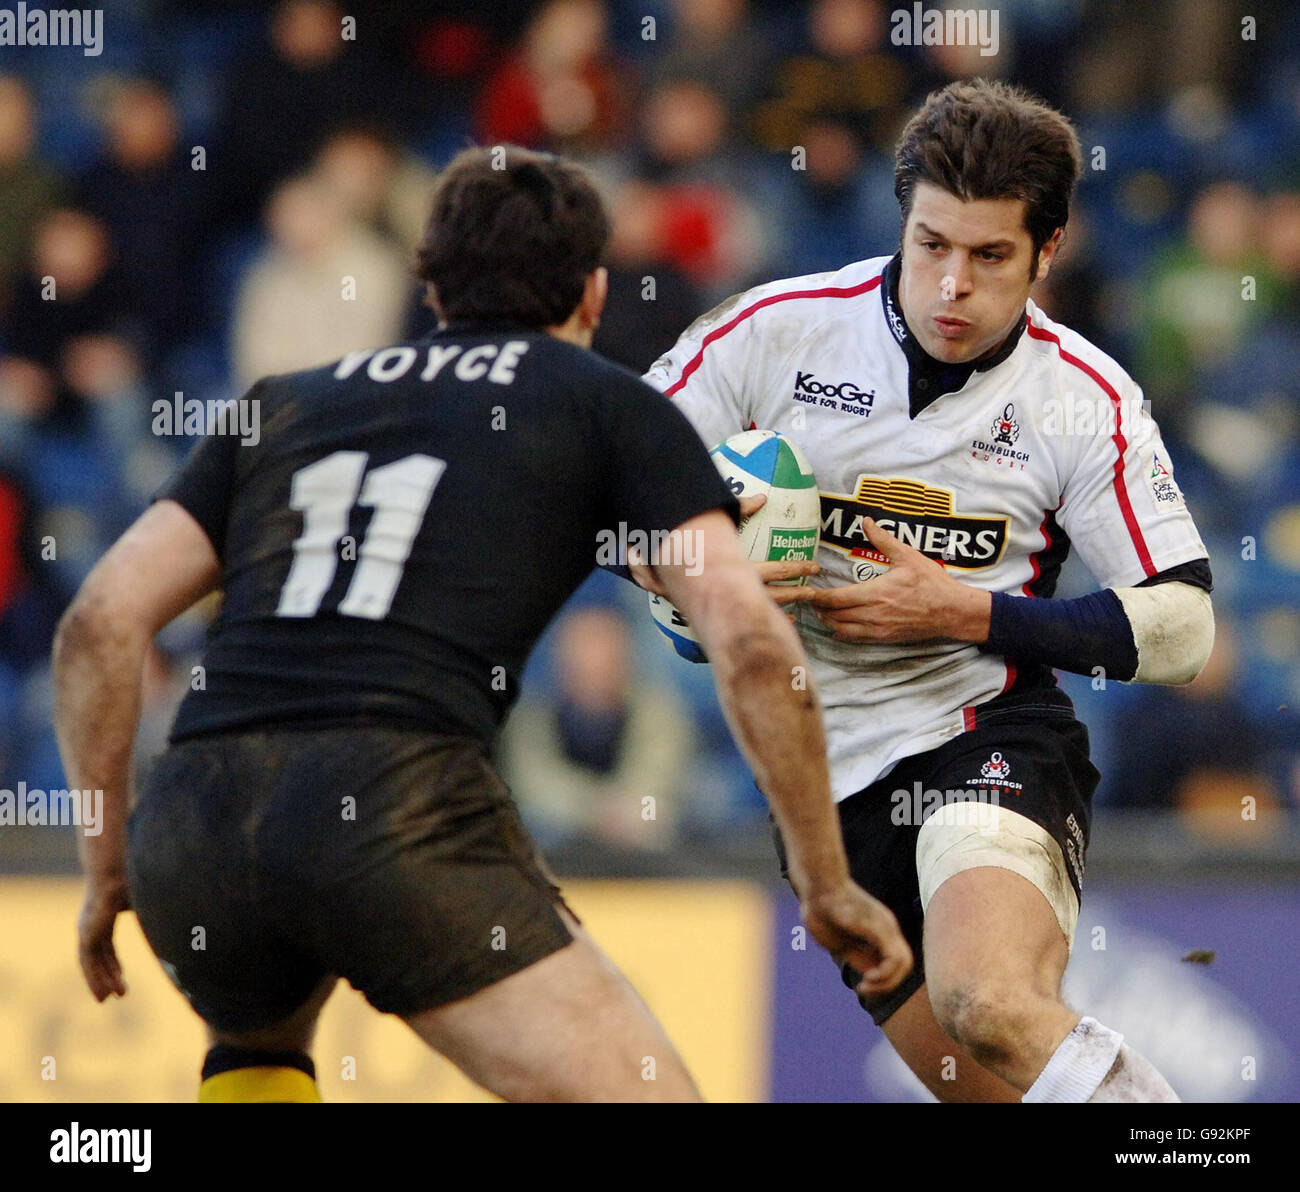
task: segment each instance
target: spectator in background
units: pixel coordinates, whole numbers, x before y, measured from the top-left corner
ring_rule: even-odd
[[[246,222],[255,219],[277,182],[303,170],[330,131],[341,124],[366,117],[392,90],[384,73],[359,51],[357,42],[343,40],[343,9],[331,0],[284,0],[272,11],[269,51],[240,67],[230,79],[220,151],[212,156],[208,167],[218,184],[213,217],[224,222]]]
[[[131,464],[130,447],[139,442],[148,419],[139,366],[110,269],[111,251],[105,228],[83,212],[60,208],[45,218],[36,231],[29,270],[19,285],[3,331],[4,355],[0,357],[0,464],[7,465],[19,479],[31,502],[26,527],[37,540],[47,537],[56,549],[42,561],[40,572],[58,613],[98,558],[134,516],[145,497],[131,491],[126,477]]]
[[[708,85],[718,93],[726,108],[731,136],[745,134],[744,120],[765,87],[772,55],[751,15],[748,0],[673,0],[671,35],[661,51],[652,57],[646,68],[646,82],[652,86],[671,80],[691,81]]]
[[[99,221],[82,211],[64,208],[49,213],[34,231],[28,268],[16,283],[13,296],[0,327],[0,341],[6,356],[28,362],[48,373],[52,399],[67,390],[67,378],[63,375],[65,352],[82,337],[110,337],[119,343],[123,352],[134,356],[134,343],[139,334],[138,321],[133,318],[113,268],[113,248],[107,231]]]
[[[334,131],[322,146],[313,163],[312,174],[341,201],[347,217],[380,236],[404,253],[412,252],[423,231],[429,212],[429,198],[437,175],[381,129],[359,123]]]
[[[904,63],[890,51],[889,20],[885,5],[876,0],[814,0],[808,7],[808,49],[788,57],[774,68],[773,84],[767,98],[754,110],[753,127],[756,141],[771,152],[789,154],[809,116],[819,112],[838,111],[854,121],[865,145],[888,154],[903,124],[910,79]]]
[[[1108,804],[1121,809],[1176,810],[1191,827],[1204,834],[1243,843],[1258,838],[1262,822],[1277,811],[1281,801],[1264,767],[1271,743],[1236,693],[1239,682],[1237,649],[1231,621],[1221,613],[1217,620],[1215,645],[1206,667],[1195,681],[1183,687],[1141,687],[1123,717],[1135,730],[1117,732],[1115,759],[1107,782]]]
[[[28,272],[20,279],[0,333],[0,459],[24,469],[38,514],[58,510],[64,524],[74,527],[56,568],[75,587],[94,553],[106,548],[148,494],[140,485],[162,480],[165,463],[138,471],[133,466],[158,445],[148,439],[148,398],[136,344],[141,336],[138,319],[130,312],[113,266],[113,249],[104,225],[84,212],[60,208],[46,217],[36,230]]]
[[[593,606],[567,613],[558,626],[555,644],[556,688],[549,696],[526,692],[506,723],[501,745],[504,774],[530,827],[544,848],[589,839],[631,849],[661,852],[678,841],[679,803],[678,781],[692,746],[691,727],[675,692],[632,672],[628,628],[622,616],[612,608]]]
[[[659,189],[648,183],[630,182],[618,188],[610,204],[612,232],[605,262],[610,276],[608,297],[593,344],[593,350],[641,374],[676,342],[683,329],[703,311],[702,296],[680,268],[671,263],[665,242],[665,199]]]
[[[63,188],[58,174],[34,155],[35,117],[31,97],[24,83],[16,76],[0,75],[0,312],[4,307],[9,291],[25,260],[31,238],[37,224],[60,200]]]
[[[147,330],[146,359],[157,360],[189,326],[193,288],[190,260],[196,175],[179,145],[179,120],[171,97],[158,84],[140,79],[127,81],[113,93],[103,116],[108,150],[79,178],[79,202],[110,230],[117,252],[117,279],[124,304],[141,316]]]
[[[29,268],[19,283],[0,333],[0,459],[23,465],[27,454],[39,455],[61,435],[102,457],[103,470],[130,488],[125,479],[138,461],[137,452],[147,440],[149,406],[142,361],[136,347],[142,335],[138,316],[129,308],[114,262],[114,250],[104,225],[83,211],[59,208],[44,219],[34,235]],[[125,516],[117,498],[96,510],[96,516]],[[136,474],[144,485],[165,478],[159,466]],[[137,500],[147,500],[147,487],[135,490]],[[38,494],[43,480],[33,479]]]
[[[423,96],[427,124],[441,132],[466,128],[479,81],[487,76],[498,59],[495,53],[499,12],[478,11],[429,17],[414,28],[410,42],[415,72],[411,85]]]
[[[1185,238],[1160,254],[1140,289],[1143,297],[1139,373],[1144,377],[1147,396],[1160,403],[1162,425],[1185,433],[1187,406],[1197,373],[1229,358],[1240,346],[1262,312],[1274,303],[1277,288],[1260,250],[1260,227],[1257,201],[1248,188],[1239,182],[1217,182],[1200,191],[1191,204]],[[1255,296],[1249,300],[1243,292],[1243,278],[1254,278]]]
[[[893,195],[892,167],[883,159],[867,161],[857,121],[838,112],[810,113],[800,128],[797,142],[805,151],[799,169],[789,160],[775,160],[768,177],[773,187],[767,205],[778,214],[780,252],[775,271],[780,275],[791,276],[841,268],[846,260],[867,257],[898,236],[898,207]]]
[[[1295,472],[1300,466],[1300,306],[1300,195],[1284,192],[1258,204],[1257,246],[1262,252],[1262,262],[1251,264],[1258,297],[1252,302],[1238,303],[1249,311],[1239,319],[1244,325],[1230,341],[1233,349],[1220,359],[1215,352],[1194,380],[1196,391],[1187,416],[1187,434],[1191,445],[1229,487],[1225,512],[1237,512],[1257,501],[1269,503],[1285,492],[1296,492]],[[1238,294],[1244,277],[1237,277]]]
[[[24,671],[46,652],[54,626],[53,615],[32,618],[32,594],[24,540],[28,523],[27,502],[18,479],[0,466],[0,777],[17,772],[12,767],[20,743],[18,717],[21,707],[21,678]]]
[[[338,130],[327,139],[313,163],[312,175],[339,199],[348,218],[409,259],[423,232],[436,173],[378,127],[358,124]],[[412,287],[400,326],[400,338],[419,338],[433,330],[436,320],[418,287]]]
[[[398,339],[413,286],[404,254],[373,232],[349,219],[343,200],[317,178],[304,176],[284,182],[274,193],[266,215],[272,244],[243,277],[237,298],[233,338],[234,363],[239,385],[245,388],[263,376],[322,365],[354,350],[382,346]]]
[[[728,121],[726,105],[720,93],[708,82],[684,78],[668,78],[655,85],[645,96],[641,115],[640,142],[638,148],[639,172],[654,181],[679,183],[701,181],[723,186],[734,180],[742,159],[728,139]]]
[[[702,290],[708,306],[736,291],[765,266],[774,233],[749,195],[753,188],[748,161],[727,139],[727,111],[721,96],[707,84],[688,80],[670,80],[659,84],[646,96],[640,119],[639,139],[633,159],[633,174],[657,186],[662,243],[669,261]]]
[[[614,148],[622,139],[627,120],[627,100],[609,42],[608,14],[601,0],[552,0],[541,8],[526,30],[520,47],[489,79],[477,99],[474,126],[479,141],[488,144],[508,143],[579,154]]]
[[[1261,220],[1265,257],[1278,285],[1273,314],[1294,328],[1300,323],[1300,191],[1281,191],[1268,197],[1263,206]]]
[[[1286,0],[1260,0],[1248,10],[1262,30],[1279,31],[1261,38],[1258,45],[1243,37],[1240,22],[1246,11],[1207,0],[1176,0],[1156,5],[1138,5],[1125,0],[1094,0],[1084,8],[1088,16],[1059,73],[1070,80],[1071,108],[1081,116],[1097,112],[1149,108],[1196,89],[1209,94],[1215,106],[1231,93],[1242,99],[1256,91],[1261,81],[1261,58],[1268,53],[1280,51],[1287,40],[1281,17]]]

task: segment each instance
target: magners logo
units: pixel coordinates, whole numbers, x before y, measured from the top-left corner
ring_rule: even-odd
[[[884,479],[862,475],[853,494],[821,493],[821,544],[856,559],[880,558],[870,545],[862,525],[863,515],[868,516],[907,544],[947,566],[970,569],[990,567],[997,563],[1005,550],[1008,518],[968,516],[955,512],[953,492],[906,478]]]

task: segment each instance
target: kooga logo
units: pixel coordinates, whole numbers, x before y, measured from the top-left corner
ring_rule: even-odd
[[[800,402],[831,407],[863,415],[868,415],[874,402],[875,390],[863,390],[852,381],[846,380],[836,383],[819,381],[813,372],[796,371],[793,399]]]

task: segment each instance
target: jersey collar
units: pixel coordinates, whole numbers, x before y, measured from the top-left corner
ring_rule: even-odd
[[[508,318],[500,317],[493,318],[481,317],[454,320],[441,324],[430,335],[453,334],[464,334],[506,332],[540,333],[543,329]]]
[[[940,396],[960,390],[975,372],[985,372],[1003,362],[1012,354],[1025,329],[1028,320],[1025,311],[996,353],[982,361],[957,364],[948,364],[935,359],[922,348],[906,324],[898,297],[898,287],[901,270],[901,252],[895,254],[885,267],[880,292],[886,323],[908,362],[909,417],[914,419]]]

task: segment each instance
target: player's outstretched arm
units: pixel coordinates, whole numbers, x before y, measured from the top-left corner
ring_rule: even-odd
[[[805,600],[839,640],[861,642],[911,642],[938,638],[968,642],[1008,657],[1083,674],[1105,673],[1116,680],[1171,685],[1191,683],[1205,666],[1214,642],[1214,620],[1209,592],[1211,580],[1207,559],[1193,560],[1157,573],[1136,587],[1108,588],[1072,599],[1032,599],[980,590],[954,579],[940,565],[901,541],[868,518],[862,519],[871,543],[891,561],[887,574],[855,585],[821,589],[794,589],[796,599]]]
[[[153,636],[173,618],[216,587],[222,571],[207,535],[179,504],[159,500],[135,522],[92,570],[61,620],[54,640],[55,724],[66,780],[72,789],[103,792],[103,810],[98,835],[79,835],[79,849],[88,884],[79,922],[80,963],[87,983],[97,1000],[127,992],[111,938],[116,914],[129,906],[126,878],[126,824],[129,813],[132,747],[138,723],[143,665]]]
[[[699,568],[660,564],[655,570],[668,595],[694,626],[712,663],[720,701],[734,735],[770,805],[787,846],[791,881],[800,897],[805,920],[814,937],[840,960],[865,973],[860,992],[875,993],[892,990],[911,969],[912,956],[892,913],[854,884],[849,876],[840,827],[831,796],[821,713],[805,656],[791,624],[771,600],[752,564],[742,555],[732,521],[722,511],[712,511],[686,521],[679,529],[695,538]]]

